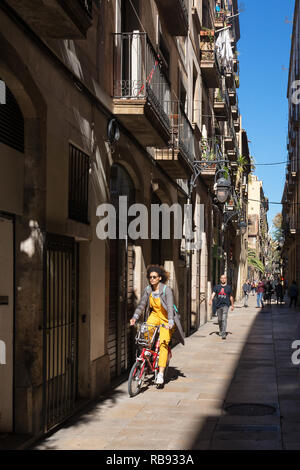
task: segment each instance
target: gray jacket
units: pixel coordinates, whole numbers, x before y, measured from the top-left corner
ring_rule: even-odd
[[[161,302],[162,305],[168,314],[168,319],[171,323],[171,324],[175,322],[177,328],[175,334],[178,338],[181,343],[184,344],[184,333],[180,322],[180,318],[179,314],[175,311],[174,306],[174,299],[172,289],[167,285],[164,294],[164,290],[165,284],[161,283],[159,285],[159,290]],[[137,321],[144,310],[145,312],[145,316],[147,319],[150,314],[150,302],[149,298],[152,291],[151,286],[147,286],[135,311],[133,316]]]

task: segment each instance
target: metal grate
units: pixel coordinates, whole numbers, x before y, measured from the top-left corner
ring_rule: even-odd
[[[265,404],[238,403],[240,404],[233,404],[225,406],[225,410],[229,415],[244,416],[261,416],[274,415],[277,411],[277,407],[272,405]]]
[[[82,151],[70,144],[69,149],[69,218],[82,223],[88,223],[88,212],[89,190],[89,181],[90,157]]]
[[[20,108],[15,98],[9,89],[5,84],[5,103],[0,105],[0,142],[11,147],[20,152],[24,153],[24,119]]]
[[[46,234],[45,241],[44,276],[45,288],[44,325],[44,401],[45,423],[47,431],[73,413],[75,404],[77,384],[77,333],[78,327],[77,304],[77,259],[76,246],[73,239],[56,235]]]

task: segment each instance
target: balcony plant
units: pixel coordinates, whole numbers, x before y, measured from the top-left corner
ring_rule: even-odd
[[[263,264],[257,257],[257,255],[255,251],[250,249],[248,251],[248,264],[252,266],[255,269],[263,274],[265,273],[265,268]]]
[[[238,164],[237,173],[238,177],[241,177],[244,171],[245,167],[247,164],[247,160],[244,156],[240,155],[239,156],[237,159],[237,166]]]
[[[215,95],[215,100],[218,102],[223,102],[223,97],[220,89],[218,89],[217,93]]]
[[[239,88],[240,84],[240,81],[239,76],[235,74],[235,80],[236,88]]]
[[[200,34],[202,44],[207,39],[208,39],[210,46],[214,46],[215,40],[215,30],[207,29],[209,28],[202,27],[202,31],[201,29]]]

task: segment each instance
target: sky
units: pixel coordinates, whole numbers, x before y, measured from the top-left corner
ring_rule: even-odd
[[[247,132],[251,154],[254,158],[257,164],[262,163],[281,162],[287,160],[287,152],[286,143],[288,128],[288,111],[287,88],[293,17],[295,0],[239,0],[241,37],[238,46],[240,65],[240,88],[238,92],[240,110],[242,117],[242,126]],[[285,178],[286,164],[275,166],[257,166],[255,173],[263,182],[264,191],[269,200],[275,202],[281,202]],[[268,216],[269,227],[271,228],[273,217],[282,210],[282,206],[270,204]]]

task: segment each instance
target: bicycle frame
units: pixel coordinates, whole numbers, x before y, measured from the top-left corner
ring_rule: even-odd
[[[158,338],[155,344],[155,349],[154,351],[148,348],[144,347],[139,357],[136,358],[136,360],[143,363],[140,373],[139,378],[143,378],[141,377],[143,376],[145,369],[146,366],[150,372],[154,373],[159,370],[159,367],[155,365],[159,362],[157,360],[159,357],[159,353],[160,343],[159,338]],[[172,359],[172,355],[170,347],[168,345],[168,355],[169,359]],[[157,330],[160,332],[160,327],[162,326],[159,326],[153,334],[154,335],[156,334]],[[151,362],[150,360],[150,356],[152,360]]]

